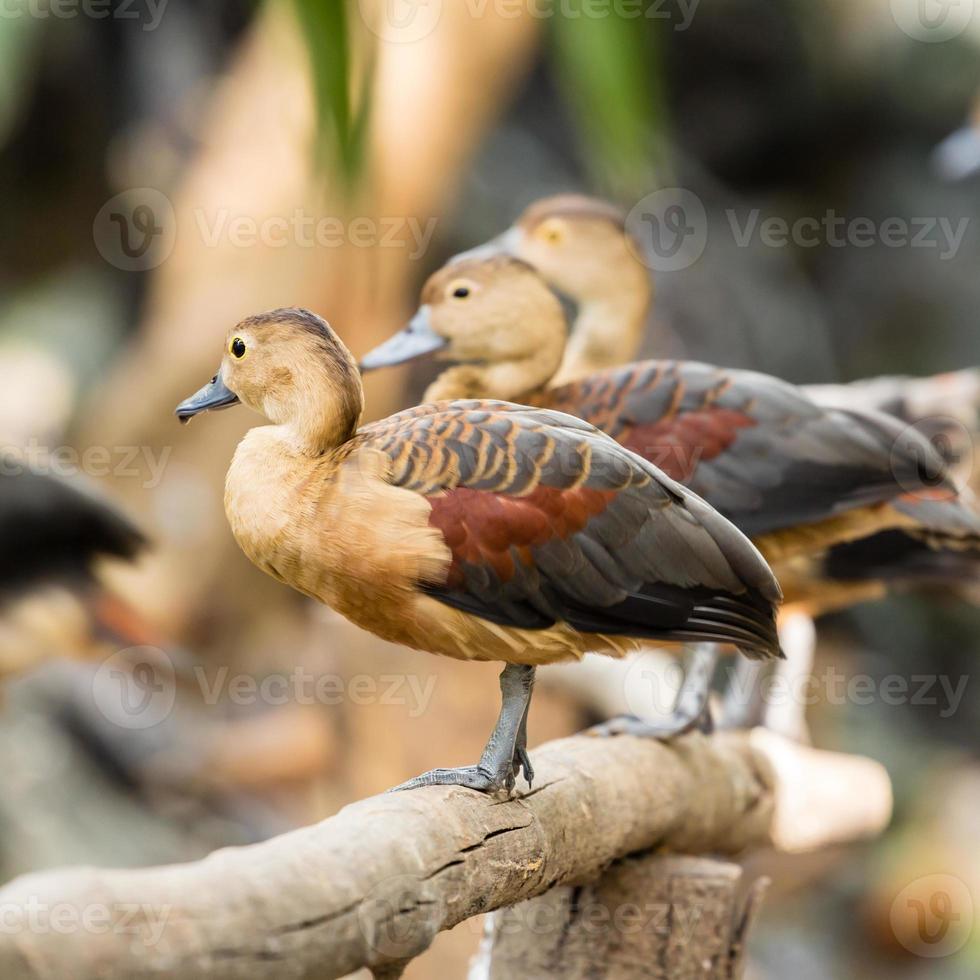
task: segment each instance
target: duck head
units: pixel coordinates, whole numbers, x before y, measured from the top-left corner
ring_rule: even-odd
[[[461,365],[444,373],[426,394],[428,400],[463,397],[515,399],[544,385],[559,367],[566,338],[566,323],[560,301],[536,272],[524,261],[498,254],[484,258],[472,257],[454,260],[431,276],[422,290],[420,307],[407,326],[361,359],[361,370],[366,371],[407,362],[430,353]]]
[[[550,285],[577,303],[578,311],[560,378],[620,364],[636,356],[654,291],[649,269],[640,261],[641,247],[634,241],[626,227],[626,215],[620,208],[599,199],[569,194],[542,199],[529,206],[513,226],[498,237],[460,257],[508,254],[530,263]]]
[[[177,406],[176,415],[183,424],[202,412],[224,409],[241,402],[266,417],[270,422],[292,429],[297,443],[305,452],[320,453],[349,439],[357,427],[363,405],[363,393],[357,367],[347,348],[323,319],[304,309],[280,309],[245,319],[227,333],[220,369],[207,385]]]

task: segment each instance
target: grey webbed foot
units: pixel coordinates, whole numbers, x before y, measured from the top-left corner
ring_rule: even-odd
[[[503,703],[497,722],[478,765],[432,770],[394,787],[390,792],[409,790],[427,786],[442,785],[462,786],[486,793],[511,793],[522,770],[529,786],[534,775],[526,747],[527,738],[526,727],[535,669],[529,666],[508,664],[499,677]]]

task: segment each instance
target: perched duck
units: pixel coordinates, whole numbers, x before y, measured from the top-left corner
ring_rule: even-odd
[[[536,201],[499,237],[459,257],[507,254],[530,262],[548,283],[574,301],[578,309],[561,365],[551,384],[581,377],[631,361],[639,349],[654,295],[653,278],[640,260],[644,248],[630,236],[623,211],[605,200],[565,193]],[[936,503],[936,491],[944,499],[950,496],[949,488],[927,485],[920,494],[906,494],[899,505],[923,527],[935,526],[940,534],[929,539],[886,530],[879,536],[868,526],[859,542],[834,545],[824,558],[806,562],[806,569],[782,569],[784,583],[796,578],[811,598],[811,612],[825,611],[884,594],[886,583],[899,588],[939,582],[968,592],[976,585],[978,521],[974,510],[956,504]],[[954,480],[964,479],[956,460],[969,468],[978,419],[980,371],[969,369],[920,379],[878,378],[841,385],[808,386],[798,390],[820,405],[847,410],[882,412],[918,426],[941,453]],[[933,477],[942,485],[945,479],[937,470]],[[720,501],[707,494],[707,498],[720,508]],[[693,484],[704,495],[706,489]]]
[[[433,352],[457,363],[443,372],[427,391],[426,399],[502,397],[575,414],[597,426],[699,494],[746,533],[786,578],[787,601],[813,601],[815,582],[794,572],[793,561],[824,552],[830,545],[864,538],[879,531],[898,530],[928,542],[980,549],[980,519],[959,503],[940,459],[926,440],[888,416],[819,407],[795,386],[756,372],[727,370],[700,363],[652,360],[598,372],[564,386],[547,386],[562,361],[567,327],[560,303],[535,270],[521,260],[502,255],[459,258],[434,274],[424,286],[420,309],[407,328],[361,359],[362,369],[370,370]]]
[[[272,424],[252,429],[238,447],[228,473],[224,504],[234,536],[250,559],[271,576],[331,606],[358,625],[389,641],[453,658],[503,661],[501,716],[478,765],[432,771],[399,788],[442,783],[487,790],[511,789],[520,770],[532,779],[526,748],[527,713],[536,666],[598,652],[618,657],[647,639],[678,643],[697,641],[732,643],[752,658],[778,656],[774,614],[781,594],[768,567],[748,538],[688,490],[584,421],[561,413],[494,400],[439,401],[358,428],[364,398],[358,369],[348,350],[324,320],[306,310],[283,309],[246,319],[229,332],[220,369],[211,382],[176,408],[180,420],[240,402],[263,414]]]
[[[0,456],[0,672],[20,670],[55,654],[94,655],[105,641],[133,645],[149,642],[151,632],[139,615],[109,589],[100,578],[99,565],[105,559],[135,561],[147,543],[142,533],[124,515],[90,492],[37,469],[19,456],[6,452]]]

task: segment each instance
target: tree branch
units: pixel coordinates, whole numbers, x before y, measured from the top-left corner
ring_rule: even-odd
[[[754,845],[796,850],[875,835],[888,823],[891,797],[887,775],[876,762],[795,746],[768,732],[693,734],[668,745],[625,737],[606,739],[578,736],[547,744],[532,754],[538,777],[534,790],[510,801],[496,801],[466,790],[441,787],[376,797],[353,804],[324,822],[248,847],[223,849],[196,863],[139,870],[68,869],[25,875],[0,889],[0,975],[7,980],[135,980],[159,976],[207,978],[337,978],[364,966],[379,970],[397,966],[424,951],[438,932],[470,917],[541,895],[556,886],[589,883],[616,859],[655,848],[686,853],[734,853]],[[820,814],[819,827],[812,819],[795,829],[803,814]],[[816,794],[833,786],[832,806]]]

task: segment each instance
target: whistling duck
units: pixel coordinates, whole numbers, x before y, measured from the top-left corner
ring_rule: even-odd
[[[101,582],[98,567],[103,559],[135,560],[147,543],[139,530],[109,504],[63,480],[39,471],[14,453],[0,453],[0,646],[3,650],[0,672],[17,671],[54,654],[99,652],[102,641],[110,640],[135,645],[147,641],[149,634],[139,617]]]
[[[642,246],[629,235],[624,211],[607,201],[575,194],[564,194],[543,198],[529,206],[512,226],[492,241],[462,253],[457,259],[505,254],[522,259],[535,267],[550,285],[576,303],[577,309],[560,367],[550,381],[556,386],[607,368],[617,367],[634,359],[640,349],[654,297],[654,281],[649,269],[641,262]]]
[[[598,652],[619,657],[645,639],[732,643],[752,658],[778,656],[774,614],[780,592],[766,563],[746,538],[698,497],[585,422],[557,412],[486,399],[431,403],[358,428],[363,396],[359,372],[347,349],[324,320],[305,310],[284,309],[246,319],[228,333],[220,370],[211,382],[176,408],[180,420],[241,401],[273,423],[249,431],[236,451],[227,476],[225,504],[233,534],[248,557],[271,576],[333,607],[356,624],[389,641],[453,658],[503,661],[501,716],[478,765],[432,772],[399,787],[444,783],[484,790],[511,789],[520,770],[532,778],[526,751],[527,710],[536,666]]]
[[[553,385],[632,360],[638,350],[653,297],[653,279],[641,261],[642,247],[630,237],[623,212],[608,201],[567,193],[540,200],[528,207],[515,224],[494,240],[459,257],[509,254],[531,263],[549,284],[566,295],[579,306],[562,363]],[[780,568],[781,580],[790,592],[807,595],[811,612],[818,613],[884,594],[885,584],[910,586],[937,581],[969,588],[975,585],[979,526],[976,513],[956,503],[935,503],[937,494],[945,499],[952,493],[937,470],[932,486],[904,495],[900,505],[920,527],[914,535],[884,530],[879,537],[869,523],[857,544],[839,543],[824,557],[814,557],[819,549],[809,548],[810,557],[795,568]],[[967,370],[924,379],[876,379],[835,386],[813,386],[800,389],[812,400],[832,408],[882,411],[912,423],[937,413],[958,418],[967,411],[967,442],[976,428],[978,372]],[[936,449],[949,442],[953,453],[969,461],[971,446],[962,447],[963,431],[939,431]],[[724,512],[723,502],[697,483],[693,487]],[[926,539],[918,532],[928,527],[940,532]],[[664,434],[657,443],[672,443],[675,437]],[[693,451],[695,433],[687,433]]]
[[[535,270],[521,260],[502,255],[461,257],[434,274],[424,286],[421,307],[407,328],[361,359],[365,370],[402,362],[433,351],[458,364],[445,370],[426,392],[426,399],[499,396],[574,414],[592,423],[691,488],[748,534],[779,571],[787,599],[813,601],[813,581],[797,582],[792,561],[880,531],[897,529],[929,541],[980,549],[980,519],[957,501],[938,455],[926,440],[888,416],[819,407],[791,384],[754,372],[722,369],[695,362],[647,361],[602,371],[554,389],[546,386],[562,362],[567,327],[560,303]],[[932,479],[922,491],[923,475]]]

